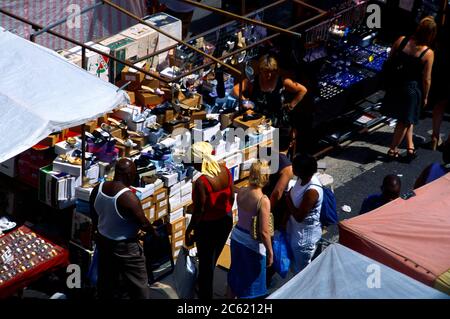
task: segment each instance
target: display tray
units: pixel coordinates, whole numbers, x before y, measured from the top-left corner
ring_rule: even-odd
[[[68,254],[67,250],[52,243],[46,239],[38,235],[26,226],[21,226],[15,230],[0,236],[0,300],[12,295],[32,282],[37,280],[45,273],[56,269],[60,267],[66,267],[69,263]]]

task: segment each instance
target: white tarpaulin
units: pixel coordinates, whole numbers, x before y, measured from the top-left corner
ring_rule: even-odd
[[[308,266],[284,285],[268,297],[268,299],[382,299],[446,299],[450,297],[418,281],[339,244],[332,244]]]
[[[20,37],[0,28],[0,48],[2,53],[0,59],[0,163],[24,151],[37,143],[53,132],[82,124],[129,102],[127,94],[123,91],[118,91],[117,87],[96,77],[65,60],[53,51],[32,43]]]

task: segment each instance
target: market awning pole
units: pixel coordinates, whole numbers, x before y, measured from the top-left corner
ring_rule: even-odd
[[[107,57],[114,61],[118,62],[134,69],[147,75],[155,78],[165,83],[170,83],[169,80],[158,75],[147,71],[141,68],[134,66],[134,64],[130,62],[119,59],[111,55],[92,47],[63,35],[51,30],[48,30],[47,33],[66,41],[74,44],[83,48],[89,49],[88,50]],[[32,26],[32,28],[36,30],[40,30],[44,28],[44,27],[40,25],[21,17],[7,11],[1,8],[0,9],[0,13]]]
[[[30,36],[30,39],[33,43],[35,37],[48,31],[64,23],[71,18],[72,18],[76,16],[81,16],[81,15],[90,11],[98,7],[103,5],[103,3],[102,2],[98,2],[82,10],[78,13],[75,15],[70,15],[58,21],[51,24]]]
[[[208,35],[219,30],[231,25],[235,21],[231,21],[215,27],[197,35],[193,38],[189,39],[189,41],[191,41]],[[155,51],[138,59],[133,61],[134,63],[138,63],[145,60],[162,53],[164,53],[178,46],[179,46],[178,42],[177,44],[172,45],[165,48],[166,49],[161,49],[157,51]],[[281,4],[287,1],[288,0],[279,0],[277,1],[272,3],[255,11],[244,16],[250,16],[268,10]]]
[[[84,122],[81,126],[81,132],[82,146],[81,144],[82,152],[82,177],[81,181],[82,185],[80,186],[84,186],[84,182],[86,175],[85,155],[86,153],[86,146],[85,137],[86,139],[85,130],[85,124]],[[86,52],[86,48],[82,47],[82,67],[85,71],[87,69]]]
[[[258,25],[271,30],[281,33],[287,34],[296,37],[300,38],[301,34],[290,30],[279,27],[257,20],[252,19],[236,14],[217,8],[213,7],[197,2],[190,0],[180,0],[180,1],[200,8],[206,10],[210,11],[232,18],[239,21],[245,22],[251,24]]]
[[[121,12],[141,23],[151,28],[165,36],[179,43],[184,45],[189,48],[204,56],[221,65],[230,70],[233,75],[241,76],[241,72],[237,69],[225,63],[219,59],[211,55],[206,53],[192,45],[180,39],[178,39],[170,34],[158,28],[139,17],[120,6],[115,4],[108,0],[102,0],[104,3]]]

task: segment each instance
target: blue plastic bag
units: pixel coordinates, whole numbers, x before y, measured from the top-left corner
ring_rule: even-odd
[[[273,268],[282,278],[286,277],[289,271],[291,261],[290,257],[289,244],[286,233],[281,231],[276,231],[273,238],[272,242],[273,254]]]
[[[99,249],[95,248],[92,260],[90,265],[89,268],[87,276],[88,279],[93,286],[95,286],[97,285],[98,277],[98,250]]]

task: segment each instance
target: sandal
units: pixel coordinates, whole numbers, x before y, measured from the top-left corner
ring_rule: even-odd
[[[417,158],[417,152],[415,148],[407,148],[407,152],[405,156],[405,161],[406,163],[410,163],[413,160]]]
[[[441,139],[434,136],[431,138],[430,145],[430,149],[434,151],[436,151],[440,146],[441,144],[442,146],[442,141]]]
[[[394,149],[389,149],[388,153],[387,151],[387,156],[389,160],[397,160],[399,157],[399,152],[397,151],[392,150]]]

